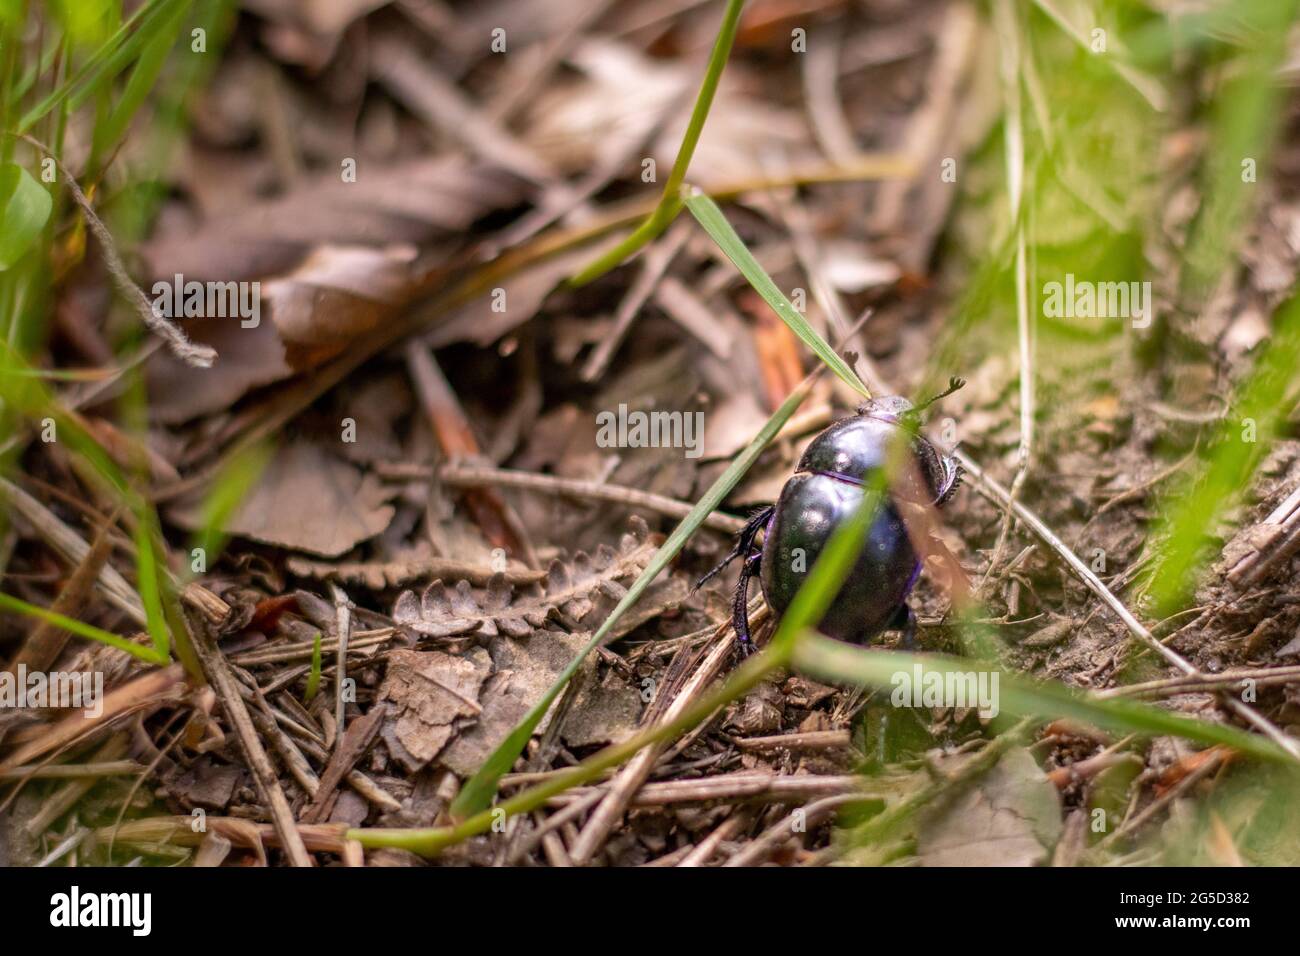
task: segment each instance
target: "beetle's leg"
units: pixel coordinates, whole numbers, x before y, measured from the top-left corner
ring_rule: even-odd
[[[897,609],[886,630],[897,630],[902,633],[897,647],[902,651],[913,652],[920,649],[916,639],[917,622],[915,614],[909,604],[905,602]]]
[[[775,510],[775,506],[766,506],[753,514],[738,535],[735,547],[721,562],[708,572],[697,582],[692,590],[697,590],[720,572],[736,558],[741,557],[748,559],[753,549],[753,543],[759,531],[763,529]]]
[[[762,554],[758,552],[747,556],[742,565],[733,605],[733,624],[742,658],[747,657],[753,652],[754,648],[749,629],[748,608],[748,595],[750,579],[758,573],[761,564]]]

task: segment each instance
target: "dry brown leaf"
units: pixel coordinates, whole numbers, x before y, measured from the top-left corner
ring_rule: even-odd
[[[537,631],[528,639],[518,640],[499,635],[491,640],[490,649],[495,671],[484,687],[480,699],[483,711],[475,724],[456,737],[440,756],[440,762],[459,775],[467,777],[473,774],[533,706],[540,700],[562,671],[590,639],[590,634],[553,631]],[[537,732],[545,729],[545,720]]]
[[[312,443],[301,439],[291,441],[278,450],[237,512],[226,525],[227,532],[254,540],[327,557],[336,557],[385,530],[393,516],[394,508],[386,503],[391,494],[373,474],[363,474],[352,465]],[[179,526],[193,531],[202,525],[200,501],[186,501],[169,508],[168,517]]]
[[[197,369],[187,365],[165,350],[158,350],[146,365],[151,415],[161,424],[177,424],[201,415],[228,408],[248,391],[286,379],[294,374],[284,357],[284,350],[272,322],[263,322],[254,328],[243,328],[237,319],[200,319],[186,325],[193,340],[213,346],[219,355],[211,368]]]
[[[314,249],[302,263],[285,276],[262,284],[262,299],[283,342],[288,363],[295,368],[310,368],[338,354],[350,343],[372,331],[413,295],[417,277],[412,268],[418,250],[406,244],[381,248],[327,245]]]
[[[475,648],[464,656],[454,656],[441,651],[397,650],[389,655],[386,676],[376,699],[387,702],[388,714],[381,733],[391,753],[412,772],[422,769],[444,748],[453,735],[457,721],[475,717],[481,712],[478,703],[480,691],[492,668],[490,656],[484,648]]]
[[[472,164],[458,156],[440,155],[380,168],[358,163],[355,182],[344,182],[339,170],[312,177],[282,197],[231,210],[196,227],[181,223],[153,237],[142,249],[151,280],[171,280],[178,272],[188,281],[231,281],[277,275],[301,262],[310,249],[323,244],[385,246],[400,243],[426,243],[441,237],[456,237],[487,212],[516,204],[523,196],[522,184],[516,178],[482,163]]]
[[[1026,749],[1009,750],[991,771],[921,824],[917,837],[917,851],[923,866],[1030,866],[1045,863],[1058,839],[1062,825],[1059,793]]]

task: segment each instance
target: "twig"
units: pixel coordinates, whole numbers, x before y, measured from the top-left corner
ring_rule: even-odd
[[[70,192],[82,213],[88,229],[97,239],[101,247],[105,265],[119,291],[138,313],[147,327],[166,342],[178,358],[190,365],[203,368],[211,367],[217,356],[216,351],[209,346],[195,343],[188,339],[178,326],[171,323],[149,302],[144,293],[131,277],[118,252],[111,233],[97,215],[76,180],[53,152],[31,137],[22,134],[21,138],[51,158],[64,178]]]
[[[144,766],[132,760],[111,760],[79,764],[24,765],[0,770],[0,780],[5,782],[30,779],[71,779],[134,775],[140,773]]]
[[[37,500],[4,478],[0,478],[0,500],[5,500],[37,533],[51,547],[74,566],[84,563],[91,551],[91,545]],[[147,623],[147,616],[138,596],[128,582],[109,564],[105,564],[98,575],[99,585],[109,602],[125,613],[137,624],[143,626]]]
[[[644,748],[617,774],[605,798],[592,814],[571,851],[575,864],[583,865],[591,859],[602,844],[636,792],[648,778],[664,745],[656,744]],[[714,645],[691,677],[672,701],[666,705],[652,706],[652,712],[661,716],[661,723],[669,723],[681,716],[701,695],[704,690],[720,673],[735,649],[729,623],[719,626]]]
[[[239,684],[223,654],[216,644],[206,621],[195,618],[195,648],[205,673],[232,725],[256,782],[261,797],[267,804],[275,831],[292,865],[309,868],[312,864],[288,802],[280,785],[277,773],[264,748],[240,692]]]
[[[427,347],[418,341],[411,341],[405,349],[408,370],[426,415],[443,455],[454,461],[481,457],[480,448],[471,426],[452,388]],[[479,527],[491,543],[512,549],[529,568],[536,568],[538,563],[518,516],[492,489],[478,489],[466,493],[465,500]]]
[[[1217,750],[1176,784],[1136,815],[1126,820],[1114,831],[1102,840],[1094,847],[1095,851],[1107,849],[1125,835],[1142,827],[1165,807],[1211,773],[1218,769],[1230,752],[1225,750]]]
[[[975,482],[978,489],[993,502],[1012,509],[1020,520],[1067,564],[1087,587],[1110,608],[1138,640],[1188,676],[1199,678],[1203,673],[1179,654],[1154,637],[1088,566],[1032,511],[1020,502],[1013,500],[1005,488],[989,476],[965,453],[958,451],[954,455]],[[1295,741],[1247,704],[1231,696],[1223,695],[1220,699],[1232,710],[1275,742],[1300,763],[1300,749]]]
[[[851,746],[851,733],[846,730],[831,730],[829,731],[817,731],[750,738],[731,738],[731,742],[741,749],[766,752],[784,750],[814,750],[846,748]]]
[[[112,550],[111,530],[116,520],[115,515],[104,522],[86,556],[78,565],[50,608],[52,612],[76,619],[96,582],[105,567]],[[30,633],[9,665],[10,671],[16,673],[18,668],[25,665],[29,671],[44,671],[53,664],[67,643],[69,633],[43,618]]]
[[[817,822],[830,811],[840,806],[869,799],[866,794],[840,793],[815,801],[805,807],[797,808],[750,843],[726,862],[724,867],[739,867],[756,865],[770,853],[797,833],[795,826],[801,813],[805,824]]]
[[[614,502],[637,508],[642,508],[679,519],[683,518],[691,511],[691,505],[668,497],[628,487],[513,470],[455,464],[447,464],[437,470],[438,479],[449,486],[467,488],[497,486],[524,489],[545,493]],[[715,512],[705,519],[705,526],[729,534],[737,533],[744,525],[744,520]]]
[[[160,702],[167,696],[177,691],[183,679],[183,670],[177,663],[168,666],[148,670],[104,695],[100,708],[101,712],[97,717],[88,717],[80,711],[75,711],[50,727],[39,737],[20,747],[0,762],[0,771],[23,765],[66,746],[105,726],[118,717],[144,706]]]
[[[1209,674],[1186,675],[1105,689],[1096,693],[1096,697],[1149,697],[1153,696],[1166,697],[1187,693],[1206,692],[1231,688],[1243,681],[1250,681],[1259,686],[1300,682],[1300,665],[1271,668],[1241,668]]]
[[[703,866],[713,857],[721,843],[736,833],[746,823],[746,818],[739,813],[733,813],[675,865],[679,867],[690,868]]]
[[[1247,588],[1256,584],[1275,568],[1288,559],[1300,548],[1300,486],[1298,486],[1276,509],[1248,533],[1251,550],[1237,561],[1227,572],[1227,579],[1239,587]]]
[[[351,603],[347,595],[338,585],[331,583],[330,587],[336,610],[336,672],[334,677],[335,691],[335,753],[341,747],[345,729],[345,707],[344,692],[346,681],[346,669],[347,645],[351,630]]]
[[[596,345],[580,372],[581,378],[587,382],[594,382],[603,375],[615,353],[631,326],[633,321],[692,233],[689,222],[682,222],[672,227],[665,241],[651,246],[643,256],[641,267],[617,306],[612,327],[607,335]]]

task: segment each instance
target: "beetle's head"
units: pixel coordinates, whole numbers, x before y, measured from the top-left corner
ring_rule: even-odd
[[[915,432],[919,429],[922,414],[932,405],[963,387],[966,381],[953,375],[950,379],[948,388],[917,406],[903,396],[886,396],[870,399],[857,407],[857,413],[861,416],[902,425]]]
[[[931,493],[934,505],[942,505],[954,495],[961,480],[962,470],[954,458],[941,454],[929,440],[920,434],[921,418],[923,412],[936,402],[963,387],[965,383],[961,378],[953,376],[946,390],[917,406],[902,396],[887,396],[871,399],[858,406],[857,415],[899,425],[908,430],[914,437],[913,448],[923,475]]]
[[[908,417],[915,413],[915,408],[909,400],[901,396],[886,396],[877,398],[873,398],[859,405],[856,410],[858,415],[892,423],[903,424]]]

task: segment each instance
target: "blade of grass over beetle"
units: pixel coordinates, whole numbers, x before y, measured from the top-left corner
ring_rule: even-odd
[[[794,333],[811,348],[832,371],[847,384],[870,399],[870,392],[846,362],[818,333],[780,290],[750,252],[713,200],[705,195],[698,193],[685,200],[687,208],[724,253],[734,263],[745,278]]]
[[[794,641],[792,664],[818,679],[850,682],[866,687],[901,689],[910,684],[917,692],[936,680],[940,687],[952,683],[947,675],[964,676],[963,687],[970,687],[970,676],[983,671],[1000,715],[1052,718],[1066,717],[1116,733],[1149,736],[1172,735],[1207,744],[1221,744],[1270,762],[1291,763],[1290,755],[1264,737],[1232,727],[1188,718],[1157,707],[1124,701],[1122,707],[1113,707],[1116,699],[1101,700],[1078,694],[1063,685],[1040,683],[971,661],[930,654],[920,655],[856,647],[807,631]]]
[[[495,795],[500,777],[509,771],[546,713],[590,652],[600,645],[617,621],[629,610],[658,575],[681,550],[687,541],[727,496],[781,428],[807,397],[812,381],[811,376],[793,392],[771,417],[749,445],[741,452],[680,523],[588,643],[570,663],[547,692],[489,757],[462,789],[450,809],[454,818],[462,819],[486,810]]]
[[[734,41],[744,0],[728,0],[721,24],[692,113],[675,161],[657,206],[645,220],[622,242],[592,262],[569,280],[570,285],[576,287],[588,284],[615,267],[659,235],[671,224],[682,208],[681,189]]]
[[[783,617],[769,645],[761,653],[746,660],[723,685],[694,704],[674,720],[646,728],[624,742],[606,748],[570,770],[510,798],[491,811],[485,806],[454,826],[419,829],[363,829],[349,831],[348,837],[367,847],[396,847],[428,856],[489,829],[502,811],[508,816],[533,811],[555,795],[586,782],[629,759],[646,746],[677,736],[711,716],[716,710],[750,690],[775,669],[788,664],[800,636],[820,621],[856,562],[879,506],[882,485],[867,491],[852,517],[838,525]],[[553,699],[560,689],[558,685],[549,696]]]

